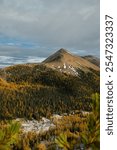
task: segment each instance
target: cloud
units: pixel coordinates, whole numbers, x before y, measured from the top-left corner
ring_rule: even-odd
[[[33,56],[23,57],[16,57],[4,56],[0,56],[0,68],[6,67],[7,66],[19,64],[30,63],[37,63],[42,62],[45,58]]]
[[[38,47],[39,51],[45,50],[45,54],[51,53],[54,49],[63,47],[69,49],[82,50],[87,52],[85,53],[93,53],[97,55],[97,51],[99,52],[99,0],[72,0],[74,1],[68,0],[19,0],[21,1],[15,0],[0,0],[0,34],[7,38],[15,39],[19,39],[33,43],[37,43],[34,45],[38,45],[41,47]],[[24,48],[21,48],[21,46],[15,45],[16,51],[20,51],[22,54],[26,53]],[[33,52],[37,54],[37,48],[33,47]],[[9,53],[14,54],[14,51],[8,49]],[[1,45],[0,47],[0,51],[3,51]],[[7,45],[13,47],[13,41],[11,46],[10,44]],[[45,47],[45,49],[42,48]],[[43,57],[43,51],[42,54]]]

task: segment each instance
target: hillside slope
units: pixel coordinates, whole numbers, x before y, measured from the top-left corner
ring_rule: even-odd
[[[99,67],[100,65],[100,59],[91,55],[89,55],[81,57],[83,58],[94,64]]]
[[[56,69],[51,68],[49,63],[47,59],[43,63],[37,64],[31,64],[17,65],[5,68],[0,70],[0,119],[9,119],[18,117],[23,118],[25,117],[30,119],[33,118],[38,119],[43,116],[49,117],[52,114],[59,114],[76,110],[87,110],[87,111],[91,110],[90,102],[91,102],[90,97],[92,93],[99,92],[99,82],[100,78],[98,69],[87,68],[86,65],[82,66],[82,69],[78,68],[74,71],[79,74],[74,76],[74,74],[60,71]],[[53,62],[53,57],[52,60],[49,58],[50,63]],[[81,59],[81,63],[84,62],[88,62]],[[64,63],[69,63],[69,59]],[[72,62],[74,66],[75,66],[75,62]],[[89,62],[88,65],[93,65]],[[60,60],[54,60],[58,62]],[[71,60],[71,53],[70,56]],[[70,54],[65,54],[68,55]]]

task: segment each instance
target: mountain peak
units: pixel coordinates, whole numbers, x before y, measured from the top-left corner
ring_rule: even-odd
[[[58,61],[62,60],[62,58],[66,55],[70,53],[65,49],[62,48],[60,49],[53,54],[48,57],[47,59],[42,62],[47,63],[48,63],[56,61]]]
[[[83,58],[79,56],[72,55],[70,52],[65,49],[62,48],[60,49],[56,52],[50,56],[45,60],[42,62],[47,65],[46,66],[56,70],[62,72],[74,75],[78,75],[78,74],[77,70],[79,69],[85,71],[90,71],[90,67],[91,68],[94,70],[99,70],[99,67],[98,66]]]
[[[62,48],[56,52],[61,53],[68,53],[68,51],[66,49]]]

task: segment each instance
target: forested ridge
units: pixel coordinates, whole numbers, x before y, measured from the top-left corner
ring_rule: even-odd
[[[45,65],[41,64],[27,64],[23,65],[19,65],[13,66],[3,69],[0,70],[0,119],[10,119],[19,117],[24,118],[32,119],[33,118],[38,119],[42,116],[44,116],[48,117],[55,113],[59,114],[67,112],[68,114],[70,111],[77,110],[82,110],[91,111],[91,97],[90,99],[91,94],[97,92],[99,93],[99,72],[92,69],[90,69],[90,72],[83,72],[83,71],[79,69],[77,70],[79,75],[77,76],[69,75],[65,73],[62,73],[47,67]]]

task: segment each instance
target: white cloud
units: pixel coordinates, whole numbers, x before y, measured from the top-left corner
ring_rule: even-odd
[[[4,56],[0,56],[0,68],[2,68],[8,66],[17,64],[32,63],[37,63],[41,62],[46,58],[40,57],[33,57],[35,56],[31,57],[33,56],[23,57],[16,57]]]

